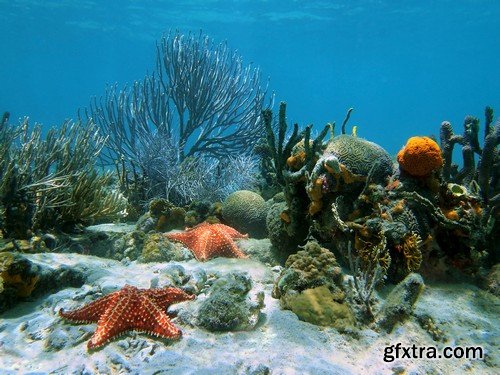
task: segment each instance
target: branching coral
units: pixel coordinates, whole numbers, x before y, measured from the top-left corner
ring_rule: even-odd
[[[171,145],[168,139],[156,139],[144,150],[139,154],[139,161],[146,179],[142,182],[147,191],[143,194],[144,198],[163,196],[176,205],[182,205],[201,200],[213,201],[222,201],[230,194],[237,190],[253,188],[256,184],[257,164],[256,159],[250,155],[229,156],[224,159],[217,159],[206,155],[198,157],[190,157],[181,161],[178,155],[171,153]]]
[[[43,138],[41,125],[36,125],[31,131],[26,118],[15,131],[17,135],[11,144],[1,170],[0,196],[5,210],[4,225],[3,229],[8,237],[21,238],[30,237],[33,229],[47,228],[57,224],[74,223],[87,223],[97,219],[107,219],[115,217],[125,208],[125,199],[109,189],[111,174],[98,174],[94,169],[97,157],[106,139],[99,135],[95,124],[89,123],[84,125],[67,121],[60,127],[51,129]]]
[[[378,244],[365,250],[364,257],[359,254],[357,256],[353,254],[351,241],[347,245],[347,256],[349,261],[349,265],[353,275],[351,286],[351,290],[354,298],[361,306],[361,320],[371,322],[375,317],[372,308],[372,295],[376,285],[385,278],[386,273],[390,263],[390,259],[386,245],[386,237],[381,233],[381,239]],[[370,252],[368,257],[366,251]]]
[[[176,203],[181,203],[198,198],[194,195],[200,186],[207,192],[213,186],[208,186],[220,177],[216,173],[212,181],[208,176],[220,168],[216,161],[221,161],[223,166],[229,158],[235,159],[250,152],[257,142],[265,133],[262,117],[263,104],[267,89],[261,89],[259,70],[243,64],[242,58],[223,43],[217,45],[205,35],[183,35],[177,32],[162,38],[157,45],[156,69],[153,74],[120,91],[116,86],[109,87],[104,98],[92,102],[86,116],[96,122],[103,133],[109,136],[101,155],[104,161],[111,165],[120,159],[126,170],[121,177],[122,190],[127,193],[129,174],[133,173],[134,191],[130,191],[135,197],[152,198],[161,190],[161,195]],[[159,164],[154,163],[157,158],[163,159]],[[142,189],[146,191],[141,194],[136,191]],[[207,172],[202,167],[211,167]]]
[[[421,247],[422,243],[421,239],[419,235],[415,233],[409,233],[404,239],[402,246],[402,251],[404,256],[407,269],[409,272],[413,272],[418,271],[421,265],[422,259]]]
[[[443,151],[444,164],[443,173],[444,179],[449,182],[455,182],[473,188],[478,185],[484,202],[488,204],[490,199],[500,194],[500,157],[498,153],[498,146],[500,143],[500,119],[492,127],[493,119],[493,110],[490,106],[485,108],[485,120],[484,143],[482,150],[479,143],[479,119],[472,116],[466,116],[464,123],[464,131],[462,135],[454,134],[451,124],[447,121],[442,122],[440,133],[440,140]],[[457,166],[452,164],[452,154],[455,143],[462,145],[463,163],[463,168],[459,171]],[[479,163],[476,168],[475,155],[479,155]]]

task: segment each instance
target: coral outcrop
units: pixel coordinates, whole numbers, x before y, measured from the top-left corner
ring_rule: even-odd
[[[8,309],[13,307],[22,301],[42,295],[50,291],[59,290],[66,287],[79,287],[85,282],[85,271],[80,267],[74,267],[67,265],[52,267],[44,262],[35,262],[30,260],[25,256],[19,253],[11,252],[0,252],[0,314]]]
[[[320,212],[323,208],[325,201],[324,197],[328,195],[332,198],[332,194],[344,193],[355,196],[360,193],[367,183],[383,183],[392,173],[392,162],[387,152],[382,148],[374,143],[355,136],[342,134],[330,140],[322,155],[316,163],[308,179],[306,189],[311,202],[308,210],[310,215],[314,215]]]
[[[152,232],[146,235],[141,256],[137,259],[141,262],[147,263],[154,262],[164,262],[188,260],[194,257],[191,252],[184,247],[175,246],[175,244],[168,240],[162,233]]]
[[[328,326],[333,327],[340,331],[355,327],[356,321],[352,311],[348,305],[338,300],[338,296],[331,292],[325,285],[314,288],[307,289],[297,294],[288,294],[282,297],[282,305],[294,312],[300,320],[321,326]]]
[[[303,249],[294,254],[290,255],[285,264],[285,267],[277,279],[273,291],[273,297],[278,298],[293,291],[298,292],[320,286],[326,286],[333,292],[338,293],[342,293],[342,281],[343,277],[341,269],[336,260],[335,256],[328,250],[322,247],[316,242],[310,241],[305,245]]]
[[[392,162],[389,154],[380,146],[372,142],[356,136],[343,134],[333,138],[328,144],[323,154],[324,156],[333,155],[337,158],[339,163],[345,167],[352,174],[366,177],[372,173],[372,181],[377,182],[384,182],[387,177],[392,174]]]
[[[290,255],[283,270],[277,279],[273,291],[273,297],[280,299],[281,306],[294,312],[300,319],[317,325],[332,326],[340,330],[354,326],[355,320],[353,312],[345,302],[345,295],[342,282],[343,276],[341,269],[336,261],[335,256],[328,250],[322,247],[316,242],[311,241],[295,254]]]

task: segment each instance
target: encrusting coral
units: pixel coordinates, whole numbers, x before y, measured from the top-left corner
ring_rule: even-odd
[[[406,144],[397,154],[397,158],[400,168],[412,176],[419,177],[424,177],[429,175],[443,166],[443,159],[441,155],[441,150],[439,146],[435,141],[428,137],[410,137]]]
[[[345,295],[342,282],[343,274],[333,254],[328,250],[321,247],[317,242],[311,241],[295,254],[290,255],[283,270],[277,279],[273,291],[273,298],[279,298],[283,308],[293,311],[300,319],[317,325],[332,326],[340,330],[347,329],[355,324],[355,318],[350,308],[345,302]]]

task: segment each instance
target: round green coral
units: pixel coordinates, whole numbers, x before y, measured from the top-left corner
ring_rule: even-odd
[[[248,233],[250,237],[259,238],[264,238],[266,235],[266,217],[268,209],[264,199],[258,194],[254,192],[245,190],[241,190],[233,193],[227,197],[222,206],[222,215],[227,224],[244,233]]]

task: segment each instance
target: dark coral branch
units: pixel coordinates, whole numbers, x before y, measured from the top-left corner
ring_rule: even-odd
[[[495,180],[499,177],[494,173],[494,168],[495,158],[498,158],[498,154],[495,154],[495,149],[500,143],[500,120],[497,120],[494,126],[485,139],[482,155],[479,163],[478,170],[479,171],[478,182],[481,189],[481,193],[485,203],[488,203],[489,195],[496,193],[493,191],[496,184]]]
[[[291,153],[292,148],[302,139],[304,132],[299,133],[298,128],[298,124],[294,124],[293,132],[287,142],[285,144],[285,138],[288,128],[286,121],[286,102],[281,102],[279,107],[278,124],[278,139],[275,138],[273,123],[272,112],[269,108],[263,111],[263,120],[266,131],[268,147],[273,160],[273,173],[275,174],[277,183],[282,186],[286,184],[285,178],[283,173],[286,168],[286,162]]]
[[[347,124],[350,118],[351,114],[354,109],[355,108],[349,108],[347,112],[344,120],[342,124],[341,130],[342,134],[346,134],[345,131],[346,124]]]

